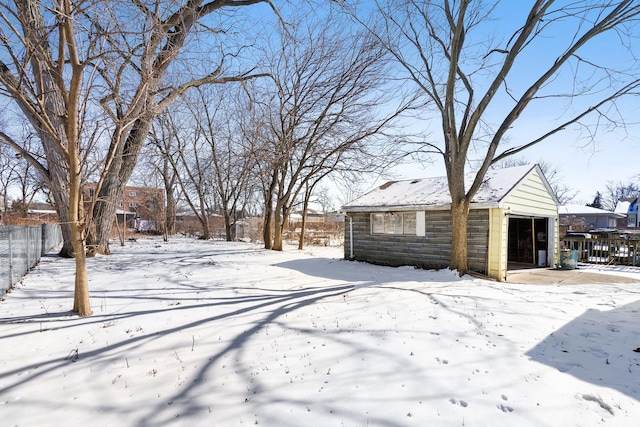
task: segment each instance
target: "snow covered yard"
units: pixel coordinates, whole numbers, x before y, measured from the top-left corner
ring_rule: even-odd
[[[630,426],[640,423],[640,352],[633,351],[640,347],[640,284],[571,285],[567,286],[504,284],[468,277],[459,278],[454,272],[382,267],[342,260],[342,248],[314,248],[273,252],[252,244],[148,239],[113,247],[113,256],[90,259],[89,273],[94,315],[83,319],[68,314],[72,303],[73,260],[46,257],[0,304],[0,426],[165,426],[169,425],[222,426]],[[623,273],[640,278],[639,272]]]

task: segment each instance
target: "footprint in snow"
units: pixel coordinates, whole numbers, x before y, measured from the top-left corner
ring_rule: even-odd
[[[446,365],[450,362],[449,361],[445,359],[441,359],[437,357],[434,359],[440,364]]]
[[[581,394],[583,395],[578,395],[579,398],[580,396],[583,400],[596,403],[604,410],[608,412],[612,415],[614,415],[614,411],[612,407],[604,401],[601,397],[587,394]]]
[[[499,409],[503,412],[505,413],[509,413],[513,412],[513,408],[509,406],[501,404],[498,404],[497,407]]]
[[[601,347],[597,346],[594,346],[589,348],[590,351],[593,356],[599,358],[606,358],[610,355]]]
[[[452,398],[448,400],[450,403],[455,405],[459,405],[466,408],[468,405],[468,403],[466,401],[462,400],[457,400],[453,398]]]

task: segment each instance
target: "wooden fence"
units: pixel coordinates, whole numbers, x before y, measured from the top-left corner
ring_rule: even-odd
[[[563,238],[560,241],[562,249],[578,250],[578,262],[598,264],[615,265],[623,265],[636,266],[640,265],[640,254],[637,253],[640,248],[640,240],[615,239]]]

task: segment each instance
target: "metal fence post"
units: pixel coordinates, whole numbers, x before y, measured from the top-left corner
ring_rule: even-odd
[[[9,268],[9,272],[10,286],[12,286],[14,282],[13,271],[13,266],[12,235],[12,231],[10,227],[8,230],[8,244],[9,242],[8,248]]]

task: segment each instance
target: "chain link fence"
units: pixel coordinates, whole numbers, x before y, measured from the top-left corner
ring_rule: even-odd
[[[62,243],[62,235],[60,226],[53,224],[43,224],[39,226],[22,226],[0,225],[0,290],[5,291],[9,289],[27,273],[30,269],[36,265],[40,258],[56,246]]]

